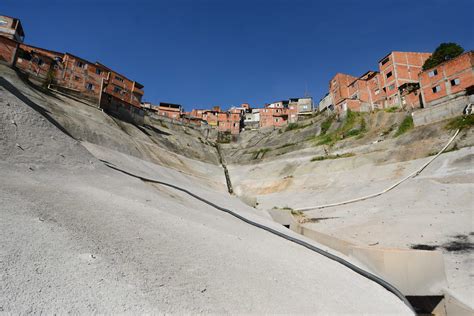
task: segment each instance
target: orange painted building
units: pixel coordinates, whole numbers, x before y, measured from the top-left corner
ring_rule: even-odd
[[[415,94],[409,98],[402,99],[402,94],[399,87],[404,87],[418,83],[418,75],[422,70],[422,66],[426,60],[431,56],[431,53],[409,52],[402,52],[394,51],[384,57],[379,62],[379,69],[382,80],[382,86],[386,95],[386,100],[385,107],[402,106],[419,107],[420,103]],[[415,93],[416,89],[414,89],[409,93]]]
[[[461,94],[465,94],[466,90],[474,86],[474,55],[473,50],[462,54],[450,60],[444,62],[430,69],[424,71],[419,74],[419,78],[424,104],[428,106],[434,105],[439,102]]]

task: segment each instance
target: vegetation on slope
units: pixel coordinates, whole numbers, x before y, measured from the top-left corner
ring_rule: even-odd
[[[414,126],[413,119],[411,115],[407,115],[402,122],[398,128],[398,129],[394,136],[397,137],[401,135],[414,128]]]
[[[454,118],[446,125],[446,129],[452,130],[473,128],[474,124],[474,116],[472,113],[471,115],[461,116]]]

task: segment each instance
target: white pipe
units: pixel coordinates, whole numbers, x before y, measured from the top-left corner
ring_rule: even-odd
[[[385,193],[393,189],[402,183],[409,179],[417,176],[432,162],[441,154],[443,153],[454,140],[459,133],[460,129],[458,129],[453,136],[448,142],[437,154],[415,171],[399,181],[384,190],[370,195],[357,198],[341,202],[334,203],[322,205],[308,207],[295,209],[295,211],[299,211],[303,212],[316,209],[319,209],[343,205],[360,201],[376,197]]]

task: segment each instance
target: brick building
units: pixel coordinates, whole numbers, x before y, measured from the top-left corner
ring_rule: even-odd
[[[6,37],[0,36],[0,63],[6,64],[10,66],[12,66],[15,62],[16,57],[19,45],[17,42]]]
[[[20,20],[16,18],[11,17],[2,15],[0,15],[0,35],[13,40],[20,43],[24,41],[25,34]]]
[[[430,69],[424,71],[419,74],[419,79],[424,106],[432,106],[455,97],[466,94],[467,90],[472,91],[474,86],[474,55],[473,50],[462,54],[450,60],[444,62]]]
[[[383,89],[386,94],[386,100],[385,107],[399,106],[415,108],[420,106],[419,92],[417,88],[418,80],[419,80],[418,75],[422,70],[422,66],[426,60],[431,56],[431,53],[409,52],[403,52],[393,51],[382,58],[379,62],[379,69],[382,81],[382,85]]]
[[[356,77],[346,74],[341,73],[337,73],[329,82],[329,92],[331,96],[334,105],[337,112],[344,112],[348,109],[354,110],[358,110],[360,104],[354,100],[351,100],[350,97],[349,85],[357,79]]]
[[[348,84],[348,93],[349,97],[346,101],[349,109],[356,111],[368,112],[376,108],[383,108],[385,99],[385,93],[382,88],[381,83],[381,78],[379,73],[375,71],[368,71],[358,78]]]
[[[284,100],[266,104],[264,108],[260,110],[260,128],[271,127],[280,127],[288,124],[289,113],[288,102],[287,100]]]
[[[179,120],[181,118],[182,110],[182,106],[178,104],[174,104],[170,103],[160,102],[158,106],[153,108],[157,113],[159,115],[167,117],[175,120]]]

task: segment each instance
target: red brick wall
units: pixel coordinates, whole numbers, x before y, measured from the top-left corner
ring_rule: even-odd
[[[4,37],[0,36],[0,62],[10,65],[12,65],[14,56],[15,56],[18,44],[14,41]]]
[[[424,97],[424,102],[428,104],[433,101],[437,100],[448,95],[451,95],[462,91],[469,87],[474,85],[474,72],[473,68],[474,62],[473,52],[467,52],[454,59],[443,63],[431,69],[426,70],[419,74],[419,78],[422,92]],[[459,79],[459,85],[452,85],[450,81],[455,79]],[[434,70],[438,71],[437,75],[430,77],[429,73]],[[433,92],[432,88],[439,86],[441,90],[438,92]]]
[[[342,101],[350,96],[349,94],[348,85],[353,81],[357,79],[357,78],[346,74],[338,73],[330,80],[329,85],[329,91],[332,97],[334,105],[336,105]]]

